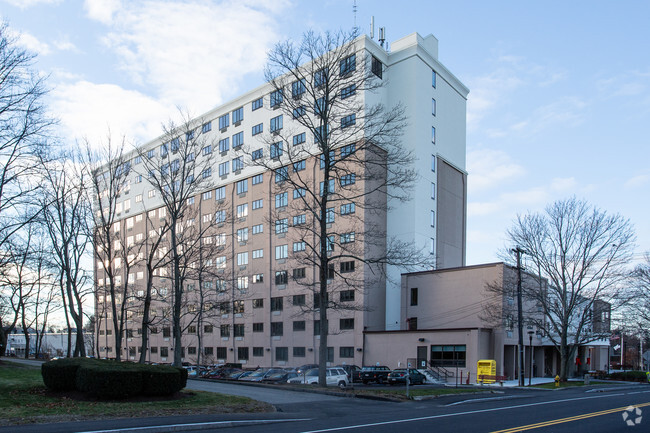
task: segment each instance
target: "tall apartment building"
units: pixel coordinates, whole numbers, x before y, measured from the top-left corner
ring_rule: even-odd
[[[313,146],[315,138],[301,129],[295,120],[274,110],[276,94],[271,84],[266,84],[192,120],[193,128],[185,138],[201,134],[207,144],[198,152],[192,154],[192,158],[209,158],[210,166],[193,175],[211,179],[204,188],[188,199],[188,212],[179,223],[177,230],[200,228],[201,240],[193,245],[207,254],[186,264],[193,270],[198,259],[200,268],[184,282],[187,299],[184,309],[183,354],[185,361],[194,362],[200,349],[203,363],[232,362],[253,365],[296,365],[317,362],[319,319],[313,286],[319,279],[317,266],[305,266],[305,243],[298,230],[310,221],[298,204],[306,192],[286,187],[280,168],[302,176],[313,191],[322,190],[321,159],[315,156],[275,169],[263,165],[245,163],[238,152],[240,148],[259,149],[259,155],[281,160],[283,146]],[[328,225],[336,226],[336,248],[354,244],[360,261],[341,259],[333,263],[336,276],[327,282],[330,299],[343,306],[355,304],[355,308],[331,309],[328,314],[328,360],[333,363],[364,364],[365,344],[364,332],[400,329],[402,299],[400,285],[402,269],[391,265],[380,276],[362,262],[381,253],[381,244],[364,244],[362,233],[372,232],[408,241],[435,258],[436,268],[456,267],[465,265],[466,205],[465,136],[467,88],[438,61],[438,42],[432,34],[424,38],[415,33],[394,42],[389,52],[364,35],[354,41],[356,59],[372,59],[374,72],[384,84],[374,92],[359,91],[355,96],[368,106],[380,103],[389,108],[402,103],[407,120],[400,146],[414,154],[418,180],[409,202],[388,203],[382,191],[358,195],[327,210]],[[171,305],[170,269],[164,265],[154,271],[152,310],[155,319],[148,330],[142,330],[140,305],[147,273],[142,262],[142,251],[112,264],[118,285],[128,282],[131,287],[122,359],[137,359],[142,332],[149,334],[147,359],[153,362],[172,362],[174,346],[169,316]],[[114,225],[117,245],[138,245],[158,236],[167,216],[160,196],[148,182],[150,162],[175,151],[174,139],[165,135],[142,146],[129,160],[129,180],[117,200],[118,218]],[[106,293],[107,276],[101,265],[103,257],[96,257],[97,315],[99,322],[99,356],[114,357],[112,320]],[[350,187],[374,191],[364,175],[335,180],[343,192]],[[269,143],[269,133],[289,132],[287,142]],[[346,283],[347,275],[363,283],[364,290],[350,290]],[[341,158],[354,142],[335,151],[334,157]],[[383,199],[384,209],[375,208]],[[175,170],[173,162],[164,170]],[[168,250],[161,246],[160,256]],[[134,262],[127,268],[124,261]]]

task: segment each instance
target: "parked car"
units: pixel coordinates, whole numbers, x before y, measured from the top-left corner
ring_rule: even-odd
[[[336,386],[343,388],[349,386],[350,382],[347,374],[344,369],[337,367],[331,367],[326,369],[326,382],[327,386]],[[306,371],[305,373],[289,380],[289,383],[296,384],[318,384],[318,378],[319,370],[316,368]]]
[[[387,380],[390,385],[393,385],[401,383],[406,384],[408,375],[409,384],[413,385],[416,384],[422,384],[426,381],[426,377],[416,369],[396,369],[388,374]]]
[[[265,368],[261,368],[254,371],[253,373],[242,378],[241,377],[237,380],[249,381],[254,382],[260,382],[266,377],[270,375],[275,373],[284,372],[284,369]]]
[[[195,378],[197,377],[199,372],[199,368],[195,366],[183,366],[188,372],[188,378]]]
[[[317,368],[320,366],[317,364],[306,364],[295,368],[295,370],[298,374],[302,374],[307,371],[311,369]]]
[[[386,381],[391,370],[386,366],[367,366],[362,368],[361,374],[361,381],[365,384],[373,382],[380,384]]]
[[[335,367],[343,368],[346,372],[348,376],[350,382],[362,382],[361,378],[360,373],[362,370],[361,368],[355,365],[350,365],[344,364],[346,365],[339,365]]]
[[[238,380],[247,376],[255,372],[253,371],[255,370],[247,370],[243,371],[236,371],[228,375],[223,379],[227,380]]]
[[[276,383],[278,384],[283,383],[287,383],[289,380],[298,376],[298,373],[293,370],[289,371],[283,371],[270,374],[263,378],[260,382],[269,383]]]
[[[220,368],[215,370],[214,370],[207,374],[206,377],[212,379],[224,379],[228,378],[231,374],[239,373],[239,375],[245,371],[237,368]]]

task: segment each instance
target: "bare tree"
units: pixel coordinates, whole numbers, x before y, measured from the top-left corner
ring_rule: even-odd
[[[92,238],[98,267],[104,277],[104,290],[97,289],[96,293],[98,309],[105,313],[111,312],[116,360],[121,361],[122,346],[128,301],[129,271],[135,260],[129,258],[135,245],[127,245],[125,233],[128,229],[122,226],[119,217],[124,210],[122,194],[128,192],[131,163],[125,157],[125,138],[115,143],[109,132],[106,141],[98,152],[86,139],[84,143],[84,167],[89,184],[87,201],[94,203],[92,215],[93,223],[86,235]],[[98,321],[104,319],[108,322],[107,317],[98,317]]]
[[[534,288],[523,294],[542,308],[548,327],[546,337],[550,339],[560,354],[560,377],[563,382],[567,379],[569,364],[578,346],[602,336],[591,329],[591,317],[600,300],[606,300],[615,295],[626,274],[626,267],[630,260],[635,238],[633,228],[628,220],[617,214],[611,215],[575,198],[554,202],[542,213],[519,215],[508,233],[510,241],[524,250],[531,263],[531,269],[549,281],[547,291]]]
[[[275,195],[276,212],[269,221],[278,233],[285,232],[291,222],[295,239],[294,255],[299,264],[314,270],[313,278],[305,278],[302,271],[292,275],[297,282],[313,290],[315,306],[304,311],[317,312],[320,339],[318,356],[320,365],[319,384],[325,385],[328,336],[328,309],[341,311],[370,308],[355,302],[340,302],[327,294],[337,287],[360,292],[385,280],[385,265],[397,265],[406,268],[430,268],[433,264],[414,246],[396,239],[387,239],[385,223],[391,200],[407,201],[417,176],[412,166],[413,154],[401,145],[401,136],[406,120],[402,106],[388,107],[368,102],[371,94],[383,86],[384,64],[361,48],[355,32],[334,33],[306,33],[298,44],[289,41],[278,44],[270,51],[265,77],[272,87],[270,106],[278,115],[271,120],[270,132],[263,137],[268,150],[249,145],[243,149],[249,163],[272,171],[275,178],[272,188]],[[287,196],[293,194],[291,221],[277,211],[289,207]],[[276,283],[286,282],[288,275],[280,273],[276,278]],[[278,250],[275,255],[285,255],[286,251]],[[336,214],[340,220],[334,224]]]
[[[198,246],[202,237],[202,230],[187,229],[184,225],[195,214],[191,202],[198,194],[211,186],[212,164],[211,152],[202,154],[202,149],[212,144],[203,132],[201,120],[193,120],[185,113],[181,113],[181,123],[170,122],[164,129],[163,142],[158,153],[154,156],[143,150],[141,154],[147,180],[161,201],[161,206],[158,210],[160,222],[153,228],[166,236],[165,247],[168,255],[169,273],[172,283],[172,310],[171,314],[174,344],[174,365],[180,366],[182,362],[183,307],[186,303],[185,285],[191,272],[191,264],[198,260]],[[199,227],[197,221],[193,227]]]
[[[650,322],[650,251],[644,255],[644,262],[636,266],[630,276],[630,284],[632,288],[629,294],[625,297],[624,314],[626,325],[635,324],[638,329],[648,329]]]
[[[48,127],[54,122],[46,116],[42,102],[46,92],[43,78],[31,69],[35,56],[20,48],[15,37],[9,35],[7,23],[0,23],[0,250],[6,250],[6,244],[16,232],[36,218],[36,214],[27,215],[25,210],[36,209],[25,206],[32,199],[31,194],[38,186],[38,182],[33,181],[38,156],[43,150]],[[3,254],[0,258],[0,264],[7,257]]]
[[[42,201],[43,217],[53,250],[52,260],[56,263],[59,271],[58,279],[62,298],[66,312],[66,322],[71,317],[75,328],[75,345],[74,356],[86,356],[83,330],[84,310],[84,299],[92,289],[87,283],[90,277],[85,269],[84,264],[92,239],[87,235],[91,209],[86,189],[87,188],[84,170],[79,171],[74,154],[65,154],[51,162],[43,162],[43,192]],[[68,321],[68,354],[71,353],[71,338],[72,330]]]

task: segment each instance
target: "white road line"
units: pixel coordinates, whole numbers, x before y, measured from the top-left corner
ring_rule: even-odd
[[[452,406],[469,403],[479,401],[489,401],[500,400],[517,399],[522,397],[520,396],[503,396],[501,397],[483,398],[479,398],[464,400],[452,403],[445,405],[445,407]]]
[[[535,403],[533,403],[496,408],[461,412],[449,414],[434,415],[430,416],[381,422],[356,425],[339,427],[317,430],[305,431],[301,433],[318,433],[336,431],[346,430],[402,423],[427,420],[473,414],[522,408],[559,403],[570,402],[575,402],[575,398],[574,398]],[[614,396],[621,396],[626,394],[620,393],[618,394],[613,394],[581,398],[582,400],[604,398],[608,398]]]
[[[191,429],[201,429],[220,426],[225,427],[232,427],[236,426],[285,422],[306,421],[311,420],[308,418],[306,419],[280,419],[258,420],[243,420],[221,421],[197,423],[176,424],[166,425],[145,426],[141,427],[129,427],[104,430],[98,430],[78,432],[79,433],[109,433],[145,431],[160,431],[160,429],[166,429],[170,431],[179,431]]]
[[[646,391],[631,392],[625,394],[629,395],[636,394],[650,393],[650,390],[648,390]]]

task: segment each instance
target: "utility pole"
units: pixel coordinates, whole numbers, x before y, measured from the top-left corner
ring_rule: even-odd
[[[517,267],[517,295],[518,317],[518,355],[517,359],[518,369],[518,385],[522,388],[525,384],[524,376],[522,370],[524,366],[524,354],[523,329],[522,310],[523,312],[522,299],[521,256],[525,251],[518,247],[512,250],[516,255]]]

